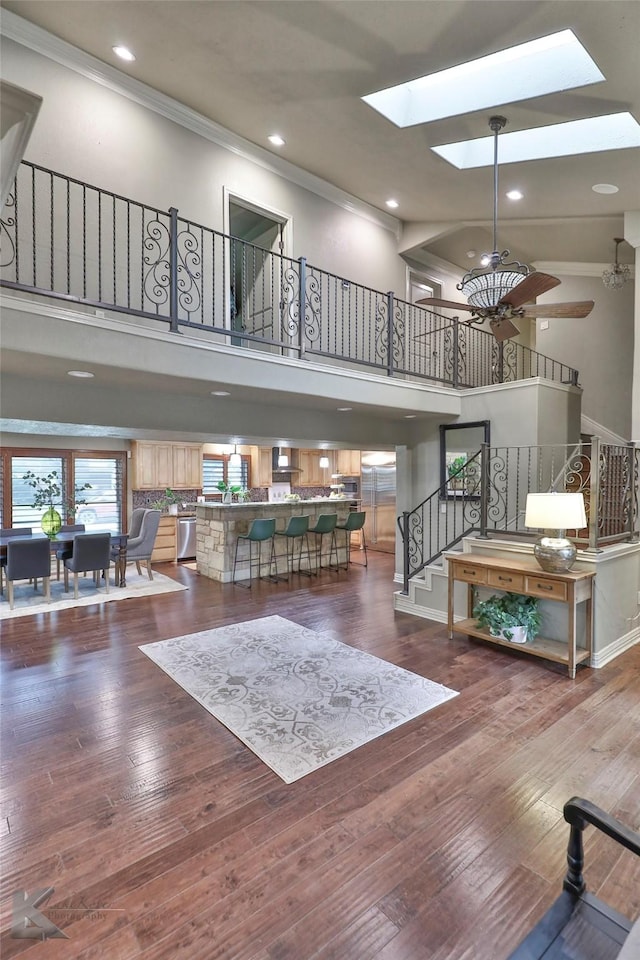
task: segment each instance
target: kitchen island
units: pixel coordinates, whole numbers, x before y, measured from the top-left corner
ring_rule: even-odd
[[[322,514],[337,514],[339,524],[343,524],[351,510],[347,499],[323,499],[277,502],[251,502],[234,504],[210,503],[198,503],[196,507],[196,557],[198,573],[221,582],[231,582],[233,578],[233,565],[238,535],[246,535],[252,521],[257,518],[276,518],[276,531],[284,531],[290,518],[294,516],[309,515],[309,527],[315,526],[318,517]],[[276,550],[278,557],[278,573],[286,574],[286,553],[287,541],[276,537]],[[345,533],[336,531],[339,564],[346,565]],[[323,537],[322,565],[329,565],[330,538]],[[269,573],[269,552],[268,545],[263,548],[264,561],[259,575],[266,577]],[[237,579],[249,579],[248,564],[238,562]],[[310,552],[313,570],[316,562],[315,550],[317,537],[309,535]],[[240,557],[248,555],[248,544],[244,542],[240,549]],[[307,559],[303,552],[302,569],[308,569]]]

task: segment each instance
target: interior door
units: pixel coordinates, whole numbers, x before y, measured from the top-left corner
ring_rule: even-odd
[[[251,334],[269,341],[281,341],[281,321],[280,312],[282,261],[280,255],[284,249],[284,224],[273,219],[261,212],[230,202],[229,207],[229,229],[232,237],[230,255],[230,308],[232,329]],[[260,346],[259,342],[236,338],[231,341],[237,345],[255,348]]]

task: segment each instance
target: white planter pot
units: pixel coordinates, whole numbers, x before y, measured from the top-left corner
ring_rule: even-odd
[[[492,635],[512,643],[522,644],[527,642],[527,634],[525,626],[516,626],[508,629],[509,636],[506,635],[504,630],[498,632],[490,631]]]
[[[170,504],[168,507],[168,513],[171,515],[177,515],[178,513],[178,504]]]

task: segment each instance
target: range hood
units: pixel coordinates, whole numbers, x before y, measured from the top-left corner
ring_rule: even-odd
[[[275,447],[272,450],[272,475],[280,479],[286,476],[294,475],[298,475],[303,472],[298,466],[298,449],[288,449],[286,455],[288,458],[288,465],[278,465],[281,458],[281,448]]]

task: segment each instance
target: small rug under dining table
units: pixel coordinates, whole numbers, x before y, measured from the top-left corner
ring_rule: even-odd
[[[281,617],[271,616],[146,644],[138,648],[228,729],[288,784],[458,695],[454,690]]]

